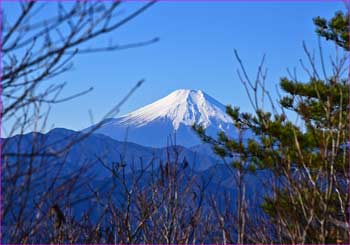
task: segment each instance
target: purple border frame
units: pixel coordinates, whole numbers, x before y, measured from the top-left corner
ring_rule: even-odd
[[[94,0],[0,0],[0,54],[0,244],[6,244],[2,242],[2,181],[2,121],[3,106],[2,93],[2,39],[2,23],[3,13],[2,2],[29,2],[33,1],[42,2],[64,2],[87,1],[94,1]],[[286,2],[344,2],[350,4],[350,0],[158,0],[158,2],[199,2],[197,3],[204,2],[251,2],[279,2],[282,4]],[[123,2],[151,2],[148,0],[123,0]],[[115,2],[121,0],[96,0],[95,1],[108,2]],[[77,245],[97,245],[95,244],[74,244]],[[36,245],[54,245],[52,244],[42,244],[40,243]],[[350,66],[349,68],[349,73],[348,78],[350,82]],[[260,245],[258,244],[244,244],[247,245]],[[350,186],[348,186],[348,192],[350,192]],[[15,244],[15,243],[11,245],[24,245],[22,244]],[[348,102],[350,105],[350,98],[348,98]],[[350,109],[348,107],[348,114],[350,113]],[[115,245],[113,244],[103,244],[106,245]],[[350,128],[350,121],[349,123],[349,130]],[[279,243],[274,245],[280,245]],[[210,245],[215,245],[213,244],[207,244]],[[139,245],[138,243],[134,245]],[[350,134],[349,139],[350,141]],[[349,55],[350,58],[350,52]],[[350,174],[350,168],[349,171]],[[350,239],[349,242],[350,245]],[[328,245],[334,245],[330,244]],[[339,244],[334,244],[335,245]]]

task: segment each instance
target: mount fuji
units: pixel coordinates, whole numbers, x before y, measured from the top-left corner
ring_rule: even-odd
[[[181,145],[187,147],[192,147],[202,143],[192,128],[193,123],[202,125],[206,129],[207,135],[216,136],[219,131],[223,131],[233,137],[236,135],[236,130],[230,117],[225,113],[226,107],[215,99],[200,90],[193,90],[181,89],[173,92],[165,97],[132,112],[118,118],[106,119],[96,133],[107,135],[113,139],[132,142],[146,146],[161,147],[172,145]]]

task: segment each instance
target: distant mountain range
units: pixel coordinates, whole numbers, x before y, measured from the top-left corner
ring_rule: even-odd
[[[158,148],[148,147],[128,142],[121,142],[104,135],[98,134],[92,134],[81,140],[79,140],[85,133],[60,128],[56,128],[45,134],[37,133],[31,133],[23,135],[18,135],[10,138],[2,139],[2,157],[6,157],[7,164],[16,166],[15,162],[19,162],[23,172],[25,172],[31,161],[31,167],[35,169],[39,166],[47,170],[42,173],[44,178],[48,178],[51,172],[56,174],[59,169],[61,177],[68,176],[81,169],[82,166],[87,166],[84,176],[89,176],[95,181],[109,181],[112,174],[105,166],[111,167],[119,164],[126,169],[126,174],[132,171],[139,171],[143,168],[147,171],[151,170],[151,166],[153,162],[153,169],[156,170],[168,160],[173,164],[175,161],[181,165],[187,164],[188,175],[194,175],[205,180],[210,180],[212,189],[218,188],[235,189],[234,175],[229,169],[230,167],[223,164],[222,160],[216,157],[209,151],[204,150],[209,147],[198,147],[186,148],[182,146],[174,146]],[[250,174],[246,176],[246,180],[249,184],[249,192],[257,189],[264,179],[268,179],[270,174],[266,171],[259,171],[258,175]],[[67,148],[63,153],[61,150]]]
[[[205,147],[198,147],[186,148],[182,146],[175,146],[159,148],[148,147],[128,142],[121,142],[104,135],[98,134],[92,134],[82,140],[78,140],[85,134],[78,132],[61,128],[56,128],[46,134],[36,133],[31,133],[23,135],[18,135],[10,138],[2,139],[2,157],[7,157],[7,164],[15,166],[17,161],[25,172],[31,161],[31,167],[35,169],[40,167],[46,171],[42,172],[44,178],[50,178],[50,173],[56,174],[60,170],[60,177],[69,176],[75,173],[84,166],[87,166],[86,171],[83,175],[90,178],[97,184],[99,180],[103,183],[110,181],[112,176],[111,171],[107,170],[106,165],[110,168],[119,164],[125,169],[127,174],[132,171],[139,171],[144,168],[147,172],[152,169],[157,171],[162,164],[164,166],[168,159],[173,165],[175,161],[181,165],[187,165],[187,173],[211,182],[210,189],[219,191],[215,188],[221,188],[235,190],[235,185],[234,174],[230,171],[230,167],[223,164],[222,160],[216,157],[209,150],[206,155]],[[254,193],[265,180],[271,177],[268,171],[259,171],[257,175],[249,174],[245,177],[249,187],[248,192]],[[61,150],[66,148],[71,145],[67,151],[62,152]],[[34,157],[29,157],[33,153]]]
[[[20,157],[14,155],[18,152],[20,156],[33,153],[41,157],[36,157],[36,161],[42,161],[44,157],[46,162],[54,164],[64,164],[65,168],[64,172],[73,171],[84,164],[88,164],[92,166],[90,172],[95,175],[106,176],[110,174],[100,161],[110,166],[113,164],[121,163],[126,164],[126,169],[130,170],[133,166],[136,170],[141,168],[141,163],[144,167],[153,162],[158,168],[160,163],[164,163],[169,157],[172,162],[176,158],[179,163],[186,161],[193,168],[197,170],[204,170],[221,161],[213,155],[195,151],[181,146],[174,146],[157,148],[142,146],[134,143],[126,142],[121,142],[104,135],[98,134],[92,134],[82,140],[79,139],[84,136],[84,133],[60,128],[56,128],[46,134],[36,133],[31,133],[23,135],[19,135],[9,138],[3,140],[3,144],[2,155],[13,155],[13,161],[18,161]],[[61,150],[67,148],[71,143],[77,141],[66,151],[61,153]]]
[[[159,147],[169,146],[174,144],[188,147],[192,147],[202,143],[191,127],[194,123],[202,125],[206,130],[209,135],[216,136],[219,131],[223,131],[232,136],[236,136],[236,130],[230,117],[226,114],[226,110],[225,106],[207,94],[199,90],[191,90],[181,89],[173,92],[163,98],[132,112],[118,118],[105,120],[102,125],[95,133],[103,134],[120,141],[124,140],[146,146]],[[90,129],[90,128],[84,130],[86,131]]]

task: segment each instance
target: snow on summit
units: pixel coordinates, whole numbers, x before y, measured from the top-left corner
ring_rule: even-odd
[[[230,123],[231,119],[225,114],[225,106],[200,90],[195,90],[181,89],[173,92],[167,96],[155,102],[128,114],[120,118],[122,124],[132,124],[136,126],[141,126],[158,119],[165,118],[171,121],[175,130],[179,128],[180,124],[191,126],[195,123],[200,124],[206,127],[211,124],[211,120],[218,122]]]
[[[156,101],[118,118],[108,120],[95,132],[107,135],[118,140],[125,140],[147,146],[161,147],[169,145],[169,139],[176,139],[176,144],[186,146],[192,146],[201,144],[200,140],[193,130],[192,125],[196,123],[204,126],[208,134],[215,136],[218,132],[223,130],[231,135],[235,133],[234,127],[231,119],[225,112],[225,106],[207,94],[199,90],[179,89]]]

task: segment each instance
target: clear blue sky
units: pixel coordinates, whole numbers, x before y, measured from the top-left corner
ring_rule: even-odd
[[[201,89],[223,103],[241,106],[245,110],[251,110],[246,94],[236,74],[237,64],[233,51],[237,49],[243,60],[250,75],[254,77],[262,55],[266,54],[268,71],[267,86],[273,91],[281,76],[287,75],[286,68],[297,67],[301,78],[303,73],[297,60],[305,57],[302,48],[303,39],[311,49],[317,50],[317,38],[315,34],[312,18],[318,15],[329,18],[338,10],[344,10],[344,4],[339,2],[218,2],[160,2],[127,25],[108,36],[121,44],[159,37],[161,41],[148,47],[104,53],[81,55],[74,60],[74,69],[59,77],[54,78],[54,81],[67,81],[68,85],[64,93],[66,95],[80,91],[92,86],[95,90],[89,94],[69,102],[54,106],[48,124],[78,130],[88,126],[90,122],[88,110],[91,109],[97,121],[141,78],[145,78],[146,82],[132,97],[122,109],[121,115],[152,102],[166,95],[174,90],[182,88]],[[324,42],[325,54],[334,54],[334,46]],[[100,45],[107,39],[99,39],[89,45]],[[136,3],[126,3],[122,8],[128,11],[128,6]]]

